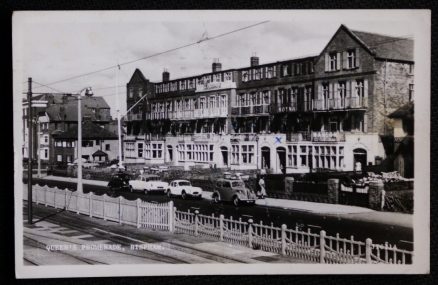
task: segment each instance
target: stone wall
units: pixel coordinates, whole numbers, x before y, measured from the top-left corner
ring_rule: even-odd
[[[393,62],[389,62],[377,60],[375,62],[376,73],[374,76],[373,85],[369,87],[372,91],[370,96],[374,97],[369,101],[370,107],[368,114],[368,132],[377,132],[383,134],[390,134],[392,130],[392,126],[386,116],[405,104],[409,101],[409,85],[414,83],[414,77],[409,72],[409,63]]]

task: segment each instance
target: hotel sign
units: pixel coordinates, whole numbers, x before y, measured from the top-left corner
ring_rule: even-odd
[[[231,81],[226,81],[222,82],[218,81],[220,82],[207,82],[203,84],[197,84],[196,91],[197,92],[203,92],[215,90],[228,89],[236,88],[236,83]]]

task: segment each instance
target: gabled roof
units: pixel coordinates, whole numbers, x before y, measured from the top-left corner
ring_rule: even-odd
[[[93,157],[98,156],[108,156],[108,154],[101,150],[98,150],[92,154]]]
[[[335,33],[321,52],[321,55],[327,47],[340,31],[344,31],[348,34],[362,46],[366,50],[371,54],[378,58],[392,60],[413,61],[413,48],[414,44],[412,39],[382,35],[374,33],[350,30],[349,28],[342,24]]]
[[[372,33],[357,31],[350,31],[355,35],[364,42],[371,51],[379,58],[394,60],[413,61],[414,43],[412,39],[382,35]]]
[[[114,140],[119,138],[116,134],[112,133],[98,125],[90,121],[84,121],[82,125],[82,139],[91,139]],[[77,129],[77,125],[64,132],[52,135],[57,139],[70,139],[77,140],[78,136]]]
[[[61,99],[61,103],[49,105],[46,110],[47,113],[51,121],[77,121],[78,107],[76,98],[69,96],[65,96],[63,102]],[[90,112],[89,108],[104,109],[109,109],[109,106],[103,97],[96,97],[92,96],[90,97],[83,97],[81,101],[81,110],[83,116],[93,116]],[[99,120],[105,121],[109,121],[109,118],[100,118]],[[97,120],[97,118],[92,118],[93,120]]]
[[[413,101],[411,101],[407,103],[399,108],[395,111],[388,115],[389,118],[394,118],[409,119],[413,119],[414,117],[414,105]]]
[[[135,80],[136,79],[141,79],[139,80],[145,82],[145,83],[149,81],[138,68],[136,68],[128,83],[128,84],[137,83]]]

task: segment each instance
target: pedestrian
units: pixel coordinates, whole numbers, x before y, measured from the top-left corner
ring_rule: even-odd
[[[259,182],[260,189],[259,193],[259,197],[263,199],[266,197],[265,180],[264,182],[263,176],[261,176]]]

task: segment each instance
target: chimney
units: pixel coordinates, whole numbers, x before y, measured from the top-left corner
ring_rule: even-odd
[[[250,59],[250,65],[251,67],[258,66],[259,64],[259,57],[256,56],[256,52],[255,54],[254,52]]]
[[[214,59],[214,60],[212,64],[212,72],[215,73],[213,72],[217,72],[221,71],[222,65],[219,61],[219,58],[218,58]]]
[[[166,68],[165,68],[162,74],[162,81],[164,82],[168,82],[170,79],[170,74]]]

